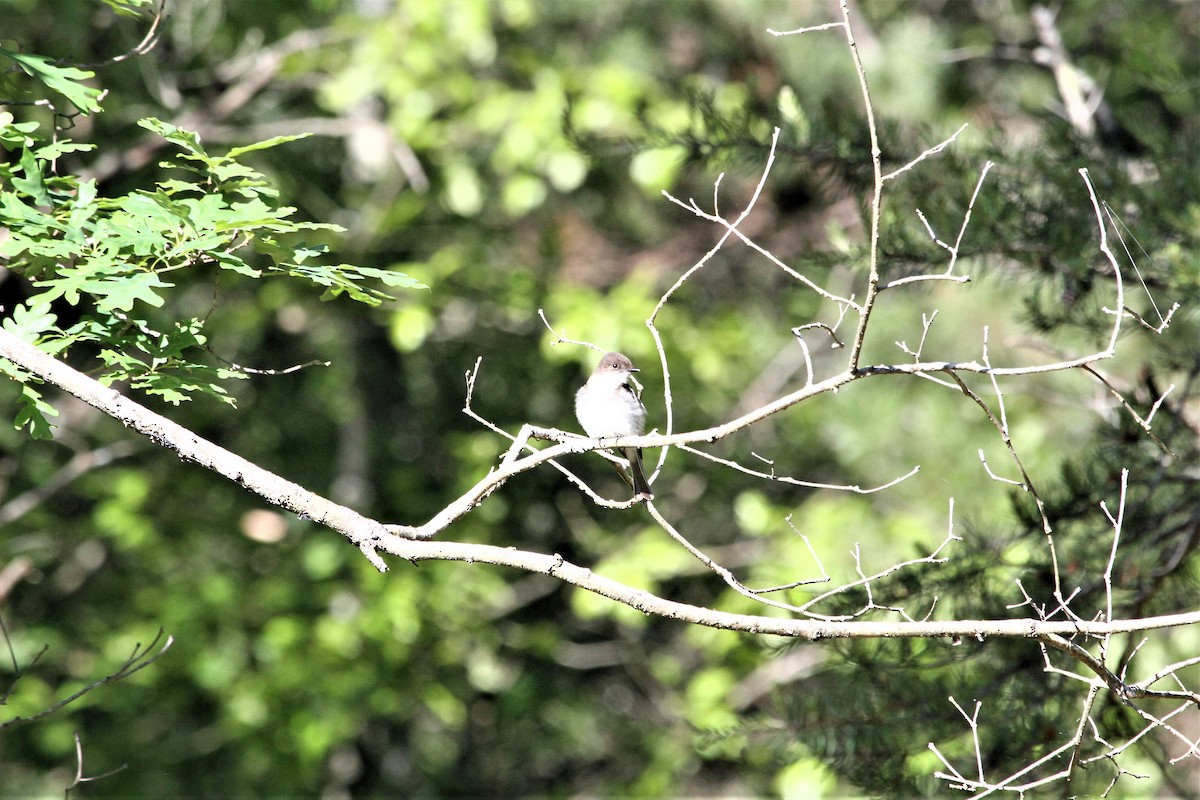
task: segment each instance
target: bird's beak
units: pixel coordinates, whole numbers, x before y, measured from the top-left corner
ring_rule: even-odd
[[[640,372],[640,368],[632,367],[628,370],[632,373],[635,373]]]

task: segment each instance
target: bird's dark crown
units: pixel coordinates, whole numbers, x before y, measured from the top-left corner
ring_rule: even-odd
[[[636,372],[640,370],[635,368],[629,358],[620,353],[610,352],[602,358],[597,367],[597,371]]]

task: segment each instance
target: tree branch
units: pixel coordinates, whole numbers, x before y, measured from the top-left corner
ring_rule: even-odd
[[[380,571],[388,570],[379,550],[410,561],[441,560],[494,564],[547,575],[650,614],[717,628],[808,639],[902,637],[1007,637],[1036,638],[1052,635],[1097,635],[1200,624],[1200,611],[1131,620],[1074,621],[1026,619],[889,622],[803,620],[732,613],[671,601],[610,579],[553,555],[483,544],[414,539],[389,533],[388,527],[292,483],[208,441],[53,358],[0,327],[0,356],[52,383],[189,461],[221,474],[274,505],[331,528],[349,538]],[[615,441],[635,446],[652,446],[655,439],[696,441],[712,434],[703,432],[665,437],[643,436],[601,441],[584,438],[550,447],[513,463],[509,470],[513,474],[566,453],[613,446]],[[469,493],[456,502],[467,505]]]

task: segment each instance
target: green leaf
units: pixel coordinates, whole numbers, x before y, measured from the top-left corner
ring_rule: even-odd
[[[138,125],[178,145],[188,152],[207,159],[207,154],[201,146],[199,134],[176,126],[172,124],[151,117],[138,120]]]
[[[174,284],[164,283],[155,272],[139,272],[131,273],[123,266],[103,260],[95,260],[80,265],[53,278],[34,281],[36,286],[48,288],[38,296],[45,303],[61,297],[74,306],[79,304],[81,293],[95,298],[97,310],[106,312],[115,310],[130,311],[135,302],[140,300],[154,307],[161,307],[164,301],[156,290],[170,287]]]
[[[30,135],[38,129],[39,123],[35,121],[21,122],[15,122],[12,113],[4,110],[0,115],[0,142],[13,150],[30,146],[34,143]]]
[[[246,165],[231,161],[225,157],[212,159],[209,164],[212,175],[219,184],[235,184],[239,186],[265,186],[265,180],[261,173]]]
[[[410,289],[425,289],[429,287],[406,274],[398,271],[367,267],[357,267],[343,264],[339,265],[340,269],[356,271],[365,277],[377,279],[389,286]]]
[[[300,245],[293,250],[293,258],[296,264],[302,264],[312,257],[322,255],[328,252],[328,247],[324,245],[309,246],[307,245]]]
[[[107,281],[101,286],[90,286],[88,291],[97,296],[97,308],[101,311],[119,310],[124,311],[131,310],[135,302],[139,300],[155,307],[161,307],[165,300],[154,290],[172,287],[173,284],[163,282],[155,272],[139,272],[117,281]]]
[[[322,286],[328,287],[322,296],[322,300],[330,300],[344,293],[354,300],[373,306],[394,298],[390,294],[362,285],[365,279],[379,280],[390,286],[397,286],[405,288],[428,288],[401,272],[343,264],[335,266],[291,264],[279,265],[288,275],[305,279]]]
[[[34,151],[37,158],[43,161],[52,161],[67,153],[84,152],[90,152],[96,149],[94,144],[75,142],[68,139],[62,139],[39,147]]]
[[[104,3],[118,13],[127,16],[137,16],[143,9],[151,7],[155,0],[103,0]]]
[[[12,59],[28,74],[39,79],[49,88],[61,94],[80,110],[86,113],[98,113],[101,109],[99,102],[102,92],[81,82],[93,78],[96,73],[71,67],[62,67],[54,65],[48,57],[21,53],[0,48],[0,55]]]
[[[65,238],[75,243],[84,243],[86,239],[85,223],[90,220],[97,209],[95,201],[97,191],[96,182],[92,179],[79,183],[67,222],[64,234]]]
[[[243,260],[233,253],[218,252],[212,254],[220,267],[251,278],[259,278],[263,274],[262,270],[252,267]]]
[[[218,248],[227,242],[228,235],[220,233],[208,233],[203,235],[181,242],[164,254],[165,259],[172,260],[198,252],[207,252]]]
[[[235,159],[246,153],[266,149],[290,142],[310,137],[311,133],[301,133],[303,134],[285,135],[281,135],[247,145],[233,148],[226,154],[226,158],[231,159]]]
[[[50,304],[39,300],[35,299],[18,305],[13,309],[13,315],[2,322],[3,328],[26,342],[36,344],[43,333],[53,328],[57,322],[56,317],[50,310]]]
[[[147,364],[128,353],[106,348],[100,352],[101,359],[111,368],[98,380],[106,386],[120,381],[128,381],[131,387],[162,398],[175,406],[199,396],[207,396],[235,406],[236,400],[229,395],[221,382],[230,379],[246,379],[247,375],[230,369],[174,360],[164,363]]]
[[[40,392],[36,391],[27,381],[22,383],[21,406],[14,420],[14,425],[17,429],[28,428],[30,435],[36,439],[53,439],[52,425],[46,417],[51,416],[58,416],[58,411],[44,401]]]
[[[188,368],[148,373],[132,381],[131,385],[152,395],[158,395],[168,402],[176,405],[200,395],[207,396],[233,406],[237,402],[219,382],[230,378],[245,379],[247,376],[232,370],[190,364]]]
[[[41,165],[32,150],[24,149],[20,161],[23,177],[12,179],[13,187],[32,198],[38,206],[52,207],[53,203],[45,186],[41,169]]]
[[[196,184],[190,182],[173,179],[167,179],[156,184],[162,192],[169,196],[179,193],[194,193],[200,191]]]

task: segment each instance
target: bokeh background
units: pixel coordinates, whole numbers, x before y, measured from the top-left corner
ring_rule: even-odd
[[[98,148],[62,161],[112,196],[152,184],[166,147],[135,124],[150,115],[196,130],[212,151],[290,132],[316,135],[249,158],[307,218],[345,226],[329,243],[339,261],[401,270],[428,284],[374,310],[279,279],[241,282],[197,271],[149,319],[206,316],[214,355],[263,370],[327,360],[329,365],[231,383],[238,407],[205,400],[157,409],[258,464],[383,521],[421,523],[486,472],[507,443],[462,415],[466,374],[482,356],[475,410],[514,433],[523,422],[574,428],[571,400],[596,354],[553,339],[537,312],[565,335],[629,354],[641,367],[651,425],[664,425],[661,371],[644,322],[664,290],[713,245],[721,231],[666,201],[661,190],[708,204],[720,173],[722,210],[741,210],[761,172],[774,126],[782,128],[777,162],[746,230],[778,257],[833,291],[863,293],[870,159],[860,93],[841,33],[767,34],[840,18],[833,2],[432,0],[169,0],[161,38],[152,52],[98,69],[105,110],[64,133]],[[276,510],[65,398],[53,444],[0,429],[0,480],[6,501],[45,484],[80,452],[113,455],[0,526],[0,565],[27,557],[35,567],[0,606],[14,658],[0,659],[3,686],[47,644],[0,708],[0,721],[31,714],[110,671],[161,628],[176,640],[162,660],[38,722],[0,730],[0,797],[59,796],[75,776],[77,731],[89,776],[125,768],[84,787],[83,796],[409,797],[946,796],[928,742],[971,765],[969,729],[946,699],[981,700],[985,760],[998,776],[1057,746],[1076,724],[1080,687],[1044,671],[1029,642],[792,643],[657,620],[542,577],[479,565],[398,563],[381,576],[341,537]],[[1047,500],[1082,608],[1095,608],[1111,539],[1097,502],[1115,502],[1119,469],[1133,470],[1119,600],[1126,616],[1194,609],[1200,564],[1196,445],[1200,207],[1200,4],[1087,0],[1060,5],[1056,25],[1072,64],[1103,87],[1092,132],[1071,124],[1027,2],[870,1],[851,6],[889,165],[898,166],[969,122],[955,146],[898,181],[884,211],[881,269],[892,278],[946,268],[915,213],[919,207],[943,240],[952,241],[985,160],[997,162],[979,197],[958,265],[971,284],[921,284],[884,295],[867,346],[867,363],[908,360],[894,342],[918,343],[923,315],[939,311],[924,348],[928,359],[978,359],[986,324],[994,363],[1022,364],[1102,347],[1113,293],[1079,167],[1126,224],[1130,251],[1156,304],[1185,303],[1164,336],[1130,329],[1107,372],[1142,414],[1170,383],[1178,384],[1155,424],[1176,455],[1166,459],[1096,383],[1077,373],[1003,382],[1014,441]],[[880,583],[880,601],[940,617],[1025,615],[1014,580],[1043,597],[1049,576],[1040,530],[1026,499],[986,477],[976,451],[1010,475],[1002,442],[975,404],[930,382],[889,377],[814,400],[711,448],[720,456],[810,481],[876,486],[921,465],[919,475],[879,495],[816,491],[763,482],[673,450],[655,485],[658,502],[679,530],[754,586],[820,575],[796,531],[807,535],[834,581],[854,580],[856,545],[866,572],[927,554],[945,538],[952,496],[958,535],[947,564],[911,567]],[[677,429],[721,423],[804,382],[793,326],[836,319],[836,309],[743,246],[728,246],[676,295],[657,321],[671,362]],[[679,601],[761,613],[686,554],[640,510],[598,510],[549,467],[514,479],[445,536],[553,553]],[[145,35],[150,17],[83,0],[0,0],[3,46],[84,65],[125,52]],[[1149,736],[1126,762],[1146,779],[1119,783],[1125,797],[1197,797],[1197,761],[1168,765],[1179,743]],[[1200,650],[1196,630],[1155,637],[1139,657],[1167,664]],[[1105,700],[1095,714],[1116,739],[1138,729],[1129,709]],[[615,497],[627,491],[596,456],[569,465]],[[1104,789],[1114,772],[1096,764],[1072,784],[1080,795]],[[1147,294],[1128,271],[1130,305],[1153,317]],[[846,353],[819,348],[817,375],[832,373]],[[832,615],[862,606],[853,592],[819,608]],[[10,273],[0,286],[11,306],[22,280]],[[16,388],[4,385],[0,408],[15,408]]]

